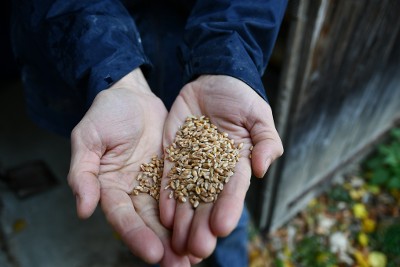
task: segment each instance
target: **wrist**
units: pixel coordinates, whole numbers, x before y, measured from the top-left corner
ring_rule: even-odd
[[[216,90],[220,88],[245,88],[254,91],[253,89],[241,80],[235,77],[227,75],[218,75],[206,74],[198,77],[194,82],[196,82],[202,85],[202,87],[206,88],[210,88],[210,90]]]
[[[247,85],[244,82],[237,78],[232,76],[220,74],[202,74],[204,75],[200,75],[195,81],[205,82],[212,83],[220,82],[223,83],[238,83]]]
[[[119,89],[123,88],[134,92],[137,93],[152,94],[152,92],[140,68],[138,67],[127,74],[118,81],[111,86],[108,90],[112,90]]]

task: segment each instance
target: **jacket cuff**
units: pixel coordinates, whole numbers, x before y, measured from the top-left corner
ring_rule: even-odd
[[[244,47],[239,35],[235,32],[231,32],[228,37],[224,35],[212,39],[205,43],[195,49],[191,49],[184,43],[180,48],[181,55],[184,63],[184,71],[183,78],[185,83],[192,81],[201,75],[207,74],[216,75],[227,75],[239,79],[251,87],[255,91],[265,100],[268,102],[265,90],[262,82],[261,75],[256,66]]]
[[[103,90],[107,89],[122,78],[133,70],[139,67],[147,69],[151,69],[151,63],[142,51],[136,51],[132,47],[132,50],[128,51],[117,51],[111,56],[103,60],[103,61],[92,67],[88,82],[87,103],[90,106],[97,94]]]

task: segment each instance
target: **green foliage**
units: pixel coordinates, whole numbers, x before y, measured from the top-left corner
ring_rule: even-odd
[[[333,266],[337,264],[336,255],[330,252],[328,247],[322,242],[322,238],[317,235],[313,235],[315,236],[310,236],[303,239],[296,245],[296,249],[293,253],[292,258],[293,256],[293,261],[297,263],[301,266],[325,267],[329,266]]]
[[[341,202],[352,203],[353,201],[349,193],[346,189],[341,186],[334,186],[327,192],[329,199],[333,200],[335,203],[335,205],[337,204],[336,202]]]
[[[383,252],[388,258],[388,267],[400,266],[400,220],[397,220],[397,222],[393,224],[393,221],[390,225],[384,226],[372,235],[372,245],[374,249]]]
[[[277,258],[274,260],[274,266],[277,267],[284,267],[285,266],[283,261],[281,259]]]
[[[371,184],[381,186],[388,189],[400,189],[400,128],[394,128],[391,132],[390,136],[390,140],[386,143],[379,146],[376,153],[366,160],[364,166],[369,175],[370,179],[369,181]]]

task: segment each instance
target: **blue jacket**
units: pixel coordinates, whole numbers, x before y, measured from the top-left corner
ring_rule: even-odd
[[[97,94],[117,81],[132,70],[140,66],[154,92],[163,99],[167,107],[171,105],[182,86],[202,74],[223,74],[235,77],[245,82],[266,100],[266,96],[261,79],[272,51],[286,7],[286,0],[203,0],[199,1],[179,0],[160,1],[150,0],[137,1],[99,0],[14,0],[13,7],[12,36],[14,52],[20,65],[25,89],[28,109],[31,116],[39,125],[68,136],[70,131],[81,118]]]

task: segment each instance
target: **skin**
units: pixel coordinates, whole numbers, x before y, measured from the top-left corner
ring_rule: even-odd
[[[282,143],[276,130],[270,106],[246,84],[236,78],[220,75],[204,75],[183,87],[173,105],[165,123],[163,141],[164,147],[172,143],[179,126],[183,124],[186,117],[190,115],[205,115],[210,118],[212,123],[216,125],[220,131],[227,132],[230,138],[234,139],[236,144],[244,142],[240,160],[236,166],[235,173],[226,185],[215,203],[201,203],[195,211],[188,202],[183,204],[168,198],[169,190],[161,190],[160,203],[161,222],[172,231],[172,248],[181,255],[190,254],[200,258],[206,258],[212,253],[216,245],[217,237],[223,237],[228,235],[234,230],[242,213],[245,196],[250,184],[251,173],[260,178],[264,176],[270,164],[283,153]],[[173,164],[165,158],[162,188],[166,186],[168,182],[167,175]],[[251,160],[249,156],[249,147],[254,144]]]
[[[251,173],[258,177],[263,177],[271,163],[283,153],[281,141],[275,129],[271,110],[268,104],[249,87],[238,79],[226,76],[205,75],[184,86],[168,114],[161,100],[152,93],[140,69],[136,69],[122,79],[110,88],[98,94],[92,105],[81,121],[74,129],[71,135],[72,155],[68,182],[76,198],[78,217],[89,218],[99,202],[109,222],[134,254],[149,263],[158,263],[162,266],[189,266],[209,256],[215,248],[217,237],[227,236],[236,226],[241,215],[245,196],[249,186]],[[236,167],[236,171],[214,204],[200,204],[196,210],[192,209],[189,203],[182,204],[168,198],[169,191],[161,189],[160,204],[147,194],[135,196],[129,194],[137,184],[136,177],[142,163],[149,162],[153,155],[162,155],[163,147],[172,143],[176,132],[187,116],[192,115],[207,115],[219,129],[225,132],[238,143],[243,142],[242,157]],[[162,189],[168,181],[166,176],[173,163],[165,161]],[[254,145],[251,161],[248,157],[249,146]]]
[[[190,266],[189,257],[177,255],[171,248],[171,234],[160,222],[158,204],[151,196],[144,194],[134,196],[128,195],[138,183],[135,179],[140,169],[140,164],[149,162],[153,155],[162,155],[162,134],[167,111],[161,100],[152,93],[140,70],[136,69],[122,79],[110,88],[98,94],[92,105],[81,121],[74,129],[71,136],[72,156],[68,181],[76,198],[78,217],[83,218],[90,217],[99,202],[109,222],[134,254],[149,263],[159,263],[163,266]],[[192,261],[197,260],[192,257]]]

